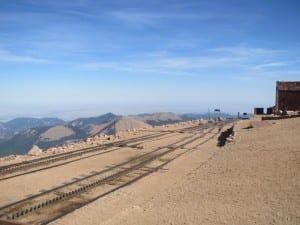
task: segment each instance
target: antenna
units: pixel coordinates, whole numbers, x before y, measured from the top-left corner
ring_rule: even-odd
[[[113,121],[114,132],[114,136],[116,139],[116,120]]]

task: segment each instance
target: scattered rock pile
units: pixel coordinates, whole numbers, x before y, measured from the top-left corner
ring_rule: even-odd
[[[208,121],[202,120],[194,120],[165,125],[159,126],[149,126],[148,124],[146,128],[142,122],[137,124],[135,120],[130,119],[130,124],[135,125],[130,129],[122,130],[124,129],[116,129],[119,130],[116,135],[99,134],[93,137],[90,137],[84,140],[80,141],[69,141],[66,143],[59,146],[49,148],[45,150],[40,149],[37,145],[34,145],[32,149],[25,155],[12,155],[5,157],[0,158],[0,162],[9,162],[17,160],[20,161],[29,160],[33,157],[41,157],[49,155],[58,154],[66,152],[70,152],[89,147],[97,146],[111,142],[117,141],[118,140],[130,138],[141,134],[145,131],[151,129],[158,132],[164,130],[170,130],[184,128],[193,125],[200,124],[204,124]],[[118,125],[124,125],[124,123],[128,123],[128,118]],[[133,128],[133,127],[139,125],[138,128]]]

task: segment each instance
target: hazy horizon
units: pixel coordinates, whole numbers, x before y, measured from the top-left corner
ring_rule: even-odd
[[[243,112],[252,112],[254,107],[266,107],[273,106],[275,101],[275,86],[277,80],[300,80],[300,31],[299,1],[237,1],[205,0],[143,1],[125,0],[121,1],[69,0],[56,1],[36,0],[1,0],[0,16],[0,120],[20,116],[43,116],[51,115],[66,119],[98,115],[108,112],[127,114],[162,111],[183,112],[205,112],[209,109],[219,108],[224,112],[232,113]]]
[[[249,111],[228,111],[224,110],[219,107],[213,107],[204,109],[198,108],[194,105],[192,106],[186,106],[181,108],[176,106],[172,107],[154,106],[149,107],[144,106],[140,106],[130,109],[124,110],[125,106],[119,106],[118,110],[116,106],[112,107],[95,106],[88,109],[86,108],[76,108],[65,110],[59,110],[59,108],[56,110],[48,111],[43,107],[34,107],[38,108],[37,113],[31,113],[31,108],[26,114],[26,110],[21,113],[9,114],[4,114],[0,115],[0,122],[6,122],[13,119],[21,117],[43,118],[48,117],[56,117],[62,119],[66,121],[70,121],[78,118],[91,117],[99,116],[108,113],[113,113],[119,115],[133,115],[147,113],[167,112],[171,112],[179,114],[198,113],[207,113],[208,111],[213,114],[215,108],[221,109],[221,112],[231,114],[236,116],[237,112],[244,113],[242,112],[252,113],[253,110]],[[115,110],[109,110],[109,108],[113,108]],[[144,108],[148,108],[148,111],[144,110]]]

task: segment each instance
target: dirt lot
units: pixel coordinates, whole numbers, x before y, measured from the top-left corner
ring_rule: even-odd
[[[176,224],[180,225],[187,224],[206,224],[210,225],[221,224],[240,225],[251,224],[280,224],[284,225],[291,224],[296,225],[300,223],[300,118],[266,122],[260,124],[256,122],[252,129],[248,120],[239,122],[235,128],[235,138],[223,148],[216,147],[216,140],[211,140],[193,151],[177,159],[163,169],[144,178],[135,183],[96,201],[52,223],[57,225],[76,224],[134,225],[147,224]]]

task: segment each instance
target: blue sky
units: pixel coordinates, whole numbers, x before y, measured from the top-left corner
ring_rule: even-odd
[[[59,116],[66,119],[82,116],[98,115],[109,111],[124,114],[159,111],[190,112],[204,112],[208,109],[219,108],[223,111],[234,113],[246,111],[250,113],[255,106],[272,106],[275,100],[275,80],[300,80],[300,1],[284,0],[250,0],[213,0],[205,1],[197,0],[165,1],[121,0],[107,1],[97,0],[62,0],[58,1],[30,0],[0,0],[0,120],[4,120],[17,116]]]

